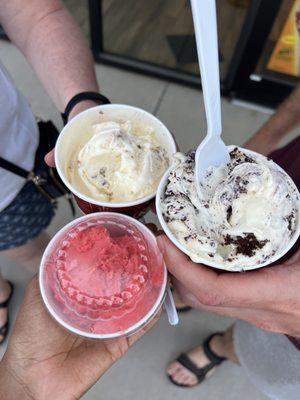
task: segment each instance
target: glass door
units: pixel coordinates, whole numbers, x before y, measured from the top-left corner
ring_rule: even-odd
[[[259,77],[266,79],[293,85],[299,82],[300,74],[300,0],[283,0],[281,6],[270,33],[268,37],[263,51],[253,75],[252,78]]]
[[[128,0],[124,1],[116,0],[90,0],[92,28],[93,48],[96,57],[100,60],[154,74],[187,83],[199,85],[200,80],[195,43],[193,23],[191,13],[190,0]],[[224,84],[231,62],[251,1],[247,0],[222,0],[217,2],[218,23],[219,37],[221,82]]]
[[[256,16],[253,21],[252,32],[243,50],[242,61],[240,65],[234,82],[231,89],[235,96],[243,100],[254,102],[270,107],[276,107],[293,89],[300,81],[300,0],[271,0],[261,0]]]

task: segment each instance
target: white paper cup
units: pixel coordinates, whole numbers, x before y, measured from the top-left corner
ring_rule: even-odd
[[[39,281],[42,298],[47,309],[54,319],[63,327],[73,333],[87,338],[105,340],[118,338],[131,335],[149,323],[159,310],[164,300],[167,282],[167,272],[162,255],[157,245],[156,238],[150,230],[140,222],[128,216],[116,213],[103,212],[86,215],[71,222],[62,229],[52,238],[45,251],[41,261],[39,276]],[[94,280],[89,281],[89,289],[80,287],[80,282],[84,277],[78,277],[76,282],[69,279],[71,273],[74,278],[75,264],[91,269],[96,275],[99,261],[88,253],[89,249],[85,248],[84,253],[74,257],[74,248],[70,240],[78,235],[86,235],[86,229],[98,226],[106,227],[111,237],[130,236],[138,246],[137,265],[131,272],[129,281],[125,281],[119,277],[118,283],[114,285],[113,294],[109,294],[109,284],[105,290],[105,296],[101,298],[91,294],[95,289],[90,290]],[[104,270],[102,283],[110,279],[115,270]],[[138,281],[141,285],[140,289],[135,289]],[[132,298],[128,297],[129,290],[132,290]],[[88,246],[89,242],[84,241],[84,246]],[[65,268],[66,263],[69,263],[69,269]],[[121,299],[122,303],[116,302]],[[123,297],[125,293],[127,297]]]
[[[260,264],[256,265],[250,266],[246,268],[242,266],[234,266],[230,268],[227,267],[222,264],[209,260],[205,258],[199,259],[198,263],[204,264],[211,267],[221,270],[225,270],[231,272],[237,272],[253,270],[267,266],[274,263],[283,257],[293,246],[296,242],[300,234],[300,206],[298,201],[298,221],[296,229],[290,241],[285,248],[280,251],[281,252],[276,253],[266,261]],[[161,199],[164,199],[164,196],[168,180],[169,175],[173,168],[172,165],[166,172],[162,178],[159,185],[157,192],[156,199],[156,209],[158,218],[164,232],[177,248],[190,257],[193,253],[189,249],[179,242],[168,226],[162,215]],[[250,156],[263,156],[256,152],[245,149],[238,146],[234,147],[238,147],[241,151]],[[289,176],[280,166],[275,163],[278,169],[283,173],[288,176]],[[296,192],[298,194],[298,198],[300,198],[299,192],[296,186],[290,177]]]
[[[82,193],[72,186],[67,177],[67,172],[68,164],[71,154],[77,149],[83,147],[86,142],[86,137],[83,138],[82,133],[94,125],[101,122],[110,121],[128,120],[140,125],[152,127],[156,135],[158,141],[166,151],[170,161],[173,155],[176,151],[176,144],[172,135],[165,125],[154,116],[146,111],[139,108],[127,105],[117,104],[108,104],[106,105],[100,105],[86,110],[77,115],[72,119],[68,123],[63,129],[60,134],[55,149],[55,158],[57,170],[63,182],[73,194],[80,209],[86,214],[101,211],[121,212],[134,217],[140,217],[147,211],[155,196],[156,190],[144,197],[135,200],[123,202],[107,202],[96,200]]]

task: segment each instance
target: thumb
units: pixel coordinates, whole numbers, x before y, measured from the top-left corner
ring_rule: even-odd
[[[185,265],[189,263],[189,258],[183,253],[178,249],[173,244],[165,235],[159,235],[157,238],[157,242],[158,246],[162,253],[167,267],[170,273],[180,280],[178,275],[182,275],[179,270],[185,269]]]
[[[54,153],[54,149],[52,150],[47,154],[46,153],[45,160],[46,164],[50,167],[55,167],[55,160]]]
[[[210,291],[215,292],[218,275],[216,272],[200,264],[197,264],[193,262],[172,243],[165,235],[160,235],[157,239],[158,246],[163,254],[164,260],[169,271],[187,290],[191,292],[197,297],[202,294],[207,294],[207,298]]]

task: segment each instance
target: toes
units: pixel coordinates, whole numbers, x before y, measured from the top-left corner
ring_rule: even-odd
[[[181,372],[179,371],[177,371],[169,376],[177,383],[181,383],[180,380],[180,376]]]
[[[176,383],[187,386],[193,386],[197,384],[198,382],[196,376],[190,371],[183,366],[177,361],[175,361],[170,364],[169,365],[166,370],[167,373]]]
[[[181,368],[181,364],[176,361],[172,362],[168,367],[166,371],[167,373],[167,374],[171,375],[180,370]]]
[[[180,384],[186,385],[187,383],[189,386],[189,380],[193,381],[192,382],[196,379],[191,372],[190,372],[185,368],[181,366],[181,367],[171,374],[170,375],[174,381]]]
[[[180,384],[185,384],[185,381],[188,376],[187,375],[185,371],[179,371],[178,374],[177,372],[173,378],[174,380]]]
[[[189,376],[184,375],[181,379],[181,384],[188,385],[189,385]]]
[[[190,375],[192,376],[187,376],[186,379],[185,384],[189,386],[193,386],[197,384],[198,382],[196,378],[197,377]]]
[[[167,374],[172,378],[172,380],[178,384],[186,386],[196,386],[199,382],[197,376],[193,372],[186,368],[180,363],[177,361],[173,361],[175,362],[170,363],[166,370]],[[187,353],[187,355],[196,366],[201,369],[207,366],[210,362],[206,356],[202,346],[200,346]],[[213,368],[206,374],[205,378],[209,378],[214,372],[215,368]]]

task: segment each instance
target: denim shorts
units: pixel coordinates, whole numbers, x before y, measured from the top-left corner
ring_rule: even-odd
[[[23,245],[38,236],[50,223],[55,214],[54,206],[40,193],[32,182],[27,182],[12,202],[5,209],[0,212],[0,251],[9,249]]]

